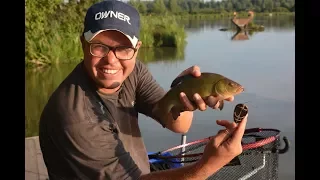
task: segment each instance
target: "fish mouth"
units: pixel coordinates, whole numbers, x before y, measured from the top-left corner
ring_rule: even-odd
[[[237,89],[237,93],[241,93],[244,92],[244,87],[240,86],[242,87],[240,87]]]

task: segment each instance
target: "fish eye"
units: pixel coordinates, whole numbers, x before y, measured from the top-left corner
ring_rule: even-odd
[[[234,86],[236,85],[232,82],[229,82],[228,85],[230,86]]]

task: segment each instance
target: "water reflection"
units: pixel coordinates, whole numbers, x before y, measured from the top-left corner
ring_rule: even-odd
[[[231,41],[241,41],[250,40],[250,39],[253,35],[261,32],[262,31],[246,30],[238,30],[240,31],[235,30],[235,34],[231,37]]]
[[[242,30],[238,31],[231,37],[232,42],[233,41],[238,41],[249,40],[248,31]]]
[[[53,67],[49,67],[36,70],[32,69],[26,69],[26,96],[25,109],[26,117],[25,121],[26,135],[27,137],[34,136],[38,135],[38,122],[43,108],[49,97],[55,89],[61,82],[72,70],[76,66],[75,65],[66,65]]]
[[[138,56],[138,60],[139,59],[145,63],[156,62],[162,62],[171,63],[177,61],[183,61],[185,58],[185,47],[181,48],[174,48],[166,47],[164,48],[140,48]]]
[[[26,69],[26,102],[25,107],[26,111],[25,124],[26,137],[34,136],[38,136],[38,122],[43,108],[47,101],[49,97],[66,76],[73,70],[76,64],[70,64],[66,65],[63,65],[38,69]],[[142,61],[147,64],[153,62],[161,62],[171,64],[177,61],[184,61],[185,56],[184,52],[184,48],[179,49],[175,48],[156,48],[158,49],[141,48],[139,51],[138,58]]]
[[[205,20],[185,19],[179,20],[179,24],[180,22],[185,27],[188,32],[194,33],[198,33],[204,31],[202,30],[210,29],[231,28],[235,26],[231,23],[231,18],[227,20],[225,19],[221,19]],[[257,24],[262,25],[266,28],[267,26],[266,31],[272,30],[275,28],[279,31],[288,30],[292,30],[293,27],[294,29],[294,16],[289,15],[287,16],[281,16],[279,17],[275,16],[269,17],[271,16],[260,16],[254,17],[253,22],[253,23]]]

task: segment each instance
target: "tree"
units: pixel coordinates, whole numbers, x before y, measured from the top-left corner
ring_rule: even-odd
[[[270,12],[272,12],[274,5],[273,1],[271,0],[264,0],[264,4],[265,8],[264,10]]]
[[[161,14],[165,13],[167,10],[166,6],[165,5],[163,0],[154,0],[153,6],[152,10],[154,13]]]
[[[181,7],[178,5],[177,0],[169,0],[169,4],[168,7],[169,5],[169,10],[173,13],[175,14],[181,12]]]

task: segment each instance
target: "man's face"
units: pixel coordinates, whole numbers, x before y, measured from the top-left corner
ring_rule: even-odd
[[[105,93],[112,93],[118,90],[123,81],[126,79],[133,70],[135,65],[136,58],[138,51],[135,52],[131,60],[119,60],[120,56],[119,55],[123,56],[122,54],[128,52],[121,50],[120,47],[117,54],[119,58],[117,58],[113,51],[111,50],[107,53],[105,57],[97,57],[91,54],[92,51],[94,54],[98,54],[104,51],[108,47],[118,47],[120,46],[125,48],[128,47],[132,47],[132,45],[125,35],[119,32],[110,30],[102,32],[97,35],[88,43],[82,36],[81,39],[84,56],[84,64],[86,69],[90,76],[97,84],[99,90]],[[140,40],[135,48],[138,49],[141,45]],[[91,48],[91,52],[90,49],[90,43],[92,43]]]

